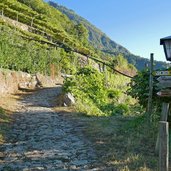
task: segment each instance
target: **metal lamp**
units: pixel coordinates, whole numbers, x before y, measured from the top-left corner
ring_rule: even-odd
[[[160,45],[163,45],[164,50],[166,58],[166,60],[171,61],[171,36],[167,36],[169,37],[161,38],[160,41]]]

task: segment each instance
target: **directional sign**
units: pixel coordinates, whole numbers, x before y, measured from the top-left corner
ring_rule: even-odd
[[[157,87],[162,89],[167,88],[171,88],[171,81],[169,82],[170,81],[166,81],[164,82],[160,82],[156,84]]]
[[[153,74],[155,76],[169,76],[170,75],[171,77],[171,70],[165,70],[161,71],[154,71]]]
[[[171,90],[162,90],[158,92],[157,95],[161,97],[171,97]]]
[[[160,82],[170,81],[171,83],[171,76],[161,76],[156,79]]]
[[[162,90],[158,92],[157,95],[161,97],[171,97],[171,90]]]

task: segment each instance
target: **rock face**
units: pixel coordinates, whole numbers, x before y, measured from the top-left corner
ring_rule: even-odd
[[[75,104],[75,99],[71,93],[68,93],[64,95],[64,104],[63,102],[64,106],[70,106],[74,104]]]
[[[15,93],[20,89],[33,89],[39,87],[48,87],[53,86],[56,84],[60,84],[64,81],[60,78],[54,79],[52,79],[48,76],[44,76],[40,74],[32,75],[27,73],[21,72],[12,71],[10,70],[0,69],[0,95],[11,94],[11,93]]]
[[[75,104],[75,99],[71,93],[65,93],[67,94],[61,93],[57,96],[57,100],[58,99],[55,104],[57,106],[70,106]],[[61,91],[62,93],[62,90]]]
[[[55,82],[57,83],[59,81],[51,79],[49,76],[45,76],[41,74],[37,73],[35,76],[35,78],[37,82],[38,85],[44,87],[54,86]]]

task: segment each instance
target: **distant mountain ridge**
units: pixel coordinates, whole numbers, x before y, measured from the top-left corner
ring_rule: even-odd
[[[128,50],[124,47],[112,40],[104,33],[99,29],[97,28],[92,24],[88,21],[82,17],[78,15],[72,10],[66,8],[66,7],[59,5],[55,2],[51,1],[48,1],[49,4],[54,7],[60,11],[64,14],[71,20],[76,24],[82,23],[87,29],[89,33],[89,41],[91,45],[93,45],[94,48],[99,49],[105,53],[108,54],[114,55],[123,54],[126,59],[127,59],[129,63],[133,64],[137,69],[142,70],[145,66],[145,65],[149,63],[149,60],[146,58],[141,57],[133,54]],[[159,68],[161,68],[166,66],[166,62],[156,61],[155,62],[156,66],[154,67]]]

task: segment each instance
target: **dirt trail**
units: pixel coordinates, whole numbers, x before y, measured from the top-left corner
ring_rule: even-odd
[[[22,99],[18,103],[17,107],[17,111],[14,115],[14,121],[11,130],[8,135],[7,142],[0,146],[0,151],[4,155],[0,157],[0,170],[5,171],[13,170],[14,171],[36,171],[40,170],[49,171],[54,171],[61,170],[59,171],[72,170],[104,170],[97,167],[98,159],[93,149],[93,145],[85,139],[81,131],[81,127],[77,126],[76,123],[73,123],[67,120],[67,118],[63,117],[58,113],[53,111],[52,107],[54,107],[52,103],[61,90],[61,87],[55,87],[53,88],[49,88],[43,89],[24,95]]]

